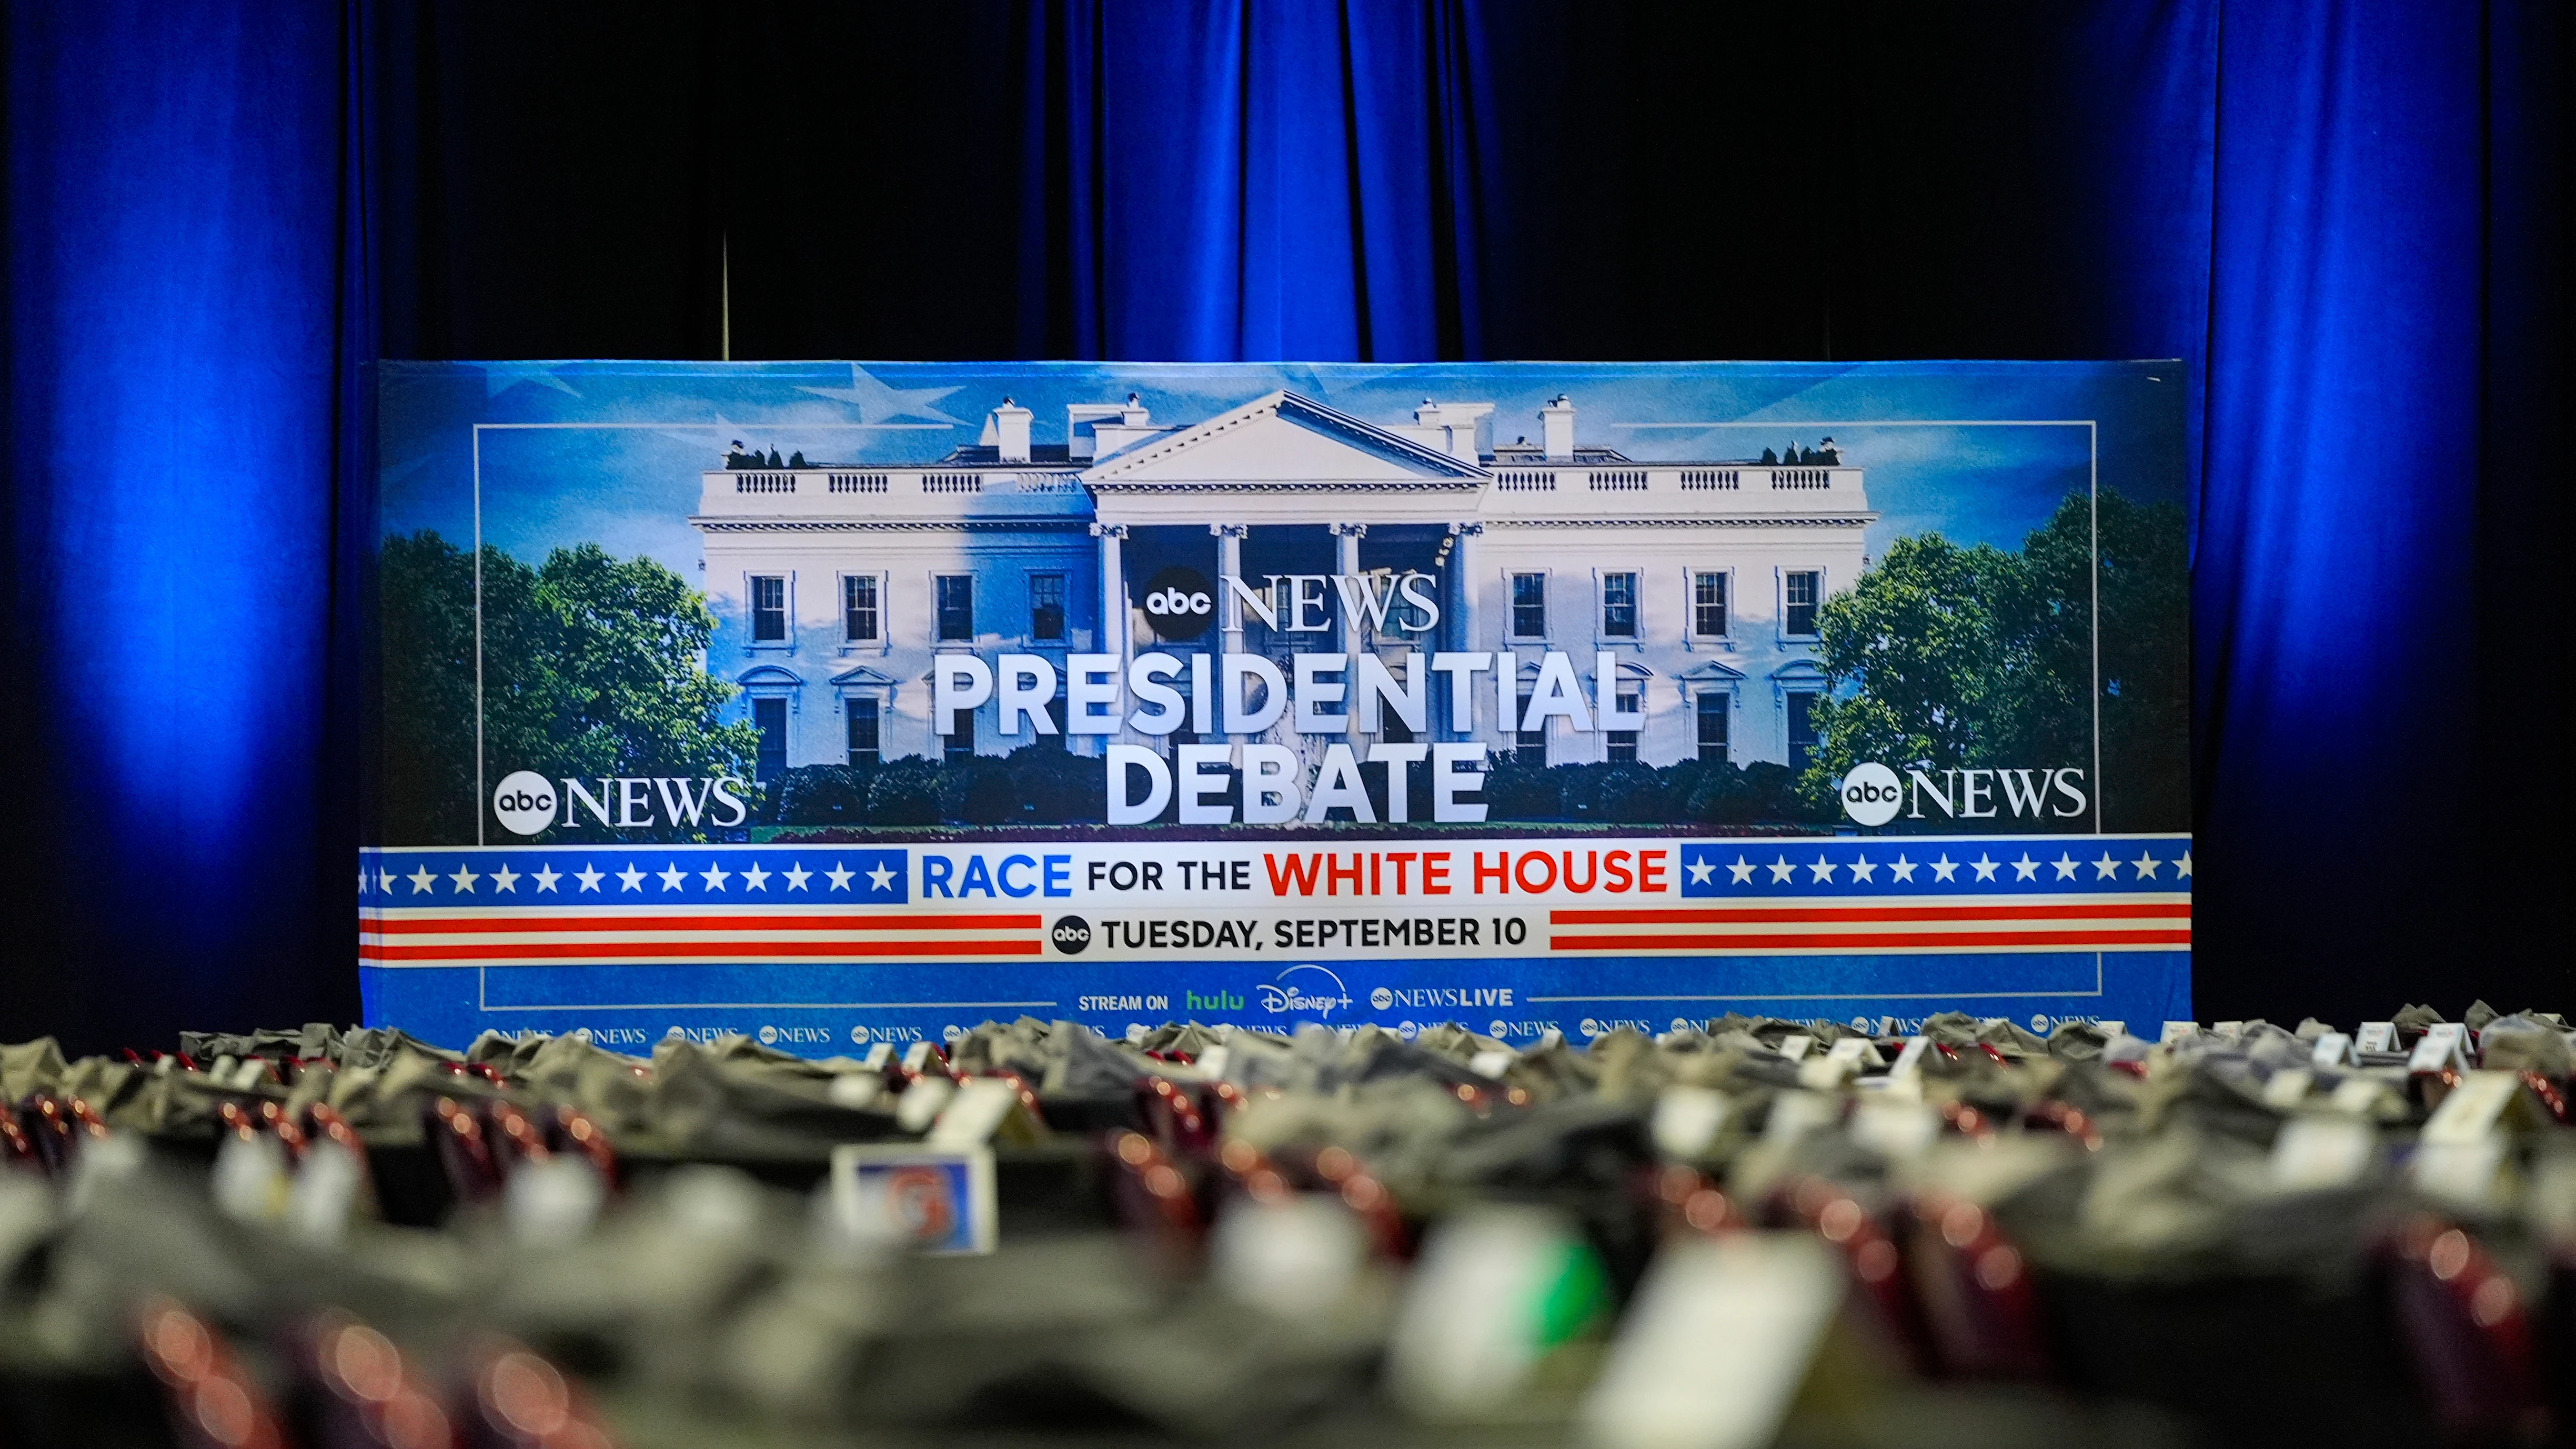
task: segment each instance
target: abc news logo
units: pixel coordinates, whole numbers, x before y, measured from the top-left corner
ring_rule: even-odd
[[[649,828],[664,822],[654,814],[658,802],[668,823],[675,826],[705,823],[724,828],[739,826],[747,819],[747,807],[733,787],[744,783],[730,777],[601,777],[595,793],[579,780],[565,780],[559,793],[556,782],[531,770],[517,770],[501,779],[491,799],[495,816],[505,828],[520,836],[534,836],[559,823],[573,827],[586,810],[600,827],[616,829]]]
[[[1205,633],[1216,614],[1216,587],[1199,571],[1185,566],[1172,566],[1159,571],[1148,582],[1143,608],[1148,622],[1159,639],[1170,641],[1196,638]]]
[[[2084,771],[2077,768],[1951,768],[1929,774],[1919,769],[1909,771],[1910,780],[1901,780],[1893,769],[1876,761],[1856,765],[1844,778],[1838,794],[1844,812],[1861,827],[1878,827],[1892,821],[1912,799],[1911,817],[1923,819],[1926,801],[1939,810],[1943,817],[1979,819],[2003,816],[2077,818],[2092,808],[2082,786]]]

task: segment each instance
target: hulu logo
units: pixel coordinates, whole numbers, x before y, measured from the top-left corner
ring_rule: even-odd
[[[1245,999],[1241,995],[1221,990],[1213,993],[1203,994],[1192,991],[1185,991],[1185,1008],[1192,1011],[1241,1011],[1245,1005]]]

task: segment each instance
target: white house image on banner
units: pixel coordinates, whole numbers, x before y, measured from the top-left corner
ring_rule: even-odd
[[[708,667],[743,690],[730,709],[762,732],[760,771],[958,752],[1007,753],[1036,737],[1025,713],[1004,737],[993,701],[974,711],[972,732],[934,733],[929,675],[940,652],[1038,654],[1063,678],[1067,654],[1259,653],[1283,668],[1298,650],[1379,653],[1510,652],[1522,697],[1552,650],[1576,664],[1587,700],[1604,697],[1590,676],[1601,653],[1616,659],[1615,703],[1641,717],[1638,729],[1577,731],[1557,717],[1526,733],[1500,718],[1491,674],[1472,676],[1472,728],[1454,729],[1449,674],[1433,671],[1427,735],[1538,753],[1550,764],[1629,759],[1656,766],[1694,757],[1803,766],[1815,740],[1808,712],[1827,683],[1813,656],[1820,606],[1863,571],[1870,511],[1860,469],[1842,466],[1828,439],[1793,463],[1642,461],[1576,442],[1576,406],[1561,396],[1538,412],[1534,437],[1496,445],[1492,403],[1423,403],[1405,424],[1368,423],[1290,392],[1273,392],[1216,417],[1175,426],[1155,423],[1142,399],[1068,407],[1064,443],[1033,443],[1033,413],[1004,398],[980,441],[927,466],[708,470],[694,524],[704,536],[705,585],[719,622]],[[1219,613],[1196,639],[1160,642],[1143,608],[1154,578],[1173,567],[1242,580],[1291,607],[1289,575],[1426,575],[1441,617],[1426,634],[1384,627],[1323,588],[1319,632],[1292,632],[1293,606],[1272,625],[1218,584]],[[1167,749],[1188,735],[1073,736],[1072,748],[1094,754],[1117,739]],[[1299,748],[1311,765],[1323,742],[1289,732],[1286,718],[1263,737]],[[1375,724],[1389,740],[1413,735],[1389,709]]]

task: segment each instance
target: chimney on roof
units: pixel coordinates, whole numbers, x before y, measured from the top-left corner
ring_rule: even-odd
[[[1018,405],[1007,395],[1001,406],[992,411],[991,420],[998,461],[1005,463],[1027,463],[1031,455],[1031,411]]]
[[[1559,394],[1539,414],[1542,424],[1545,457],[1552,461],[1571,461],[1574,455],[1574,423],[1575,411],[1568,395]]]

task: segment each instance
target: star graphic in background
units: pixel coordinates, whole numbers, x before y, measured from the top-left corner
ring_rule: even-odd
[[[1813,882],[1830,882],[1837,866],[1829,861],[1826,856],[1820,853],[1818,860],[1807,868],[1811,871]]]
[[[1749,884],[1757,867],[1749,863],[1744,856],[1739,855],[1739,859],[1728,868],[1733,884]]]
[[[1981,852],[1980,859],[1972,864],[1979,881],[1993,880],[1999,863],[1992,861],[1989,855]]]
[[[505,863],[491,875],[497,891],[515,893],[515,881],[521,878],[520,874],[510,869]]]
[[[871,881],[873,888],[881,891],[890,890],[891,882],[895,873],[892,869],[881,863],[865,873]]]
[[[722,890],[724,881],[732,874],[725,870],[718,864],[713,864],[700,873],[706,881],[708,890]]]
[[[2097,873],[2096,879],[2115,879],[2120,863],[2106,851],[2103,856],[2094,863]]]
[[[1878,867],[1877,863],[1869,861],[1863,857],[1856,857],[1849,867],[1853,878],[1857,882],[1874,883],[1874,874]]]
[[[384,892],[392,892],[397,877],[388,870],[380,869],[378,875],[381,888]]]
[[[835,860],[833,869],[825,873],[832,884],[832,890],[846,890],[850,880],[855,873],[850,871]]]
[[[755,862],[742,873],[747,890],[765,890],[765,881],[772,873]]]
[[[2162,864],[2144,849],[2135,864],[2138,877],[2142,879],[2156,878]]]
[[[2187,849],[2175,863],[2177,875],[2177,880],[2191,878],[2193,874],[2192,854]]]
[[[2019,860],[2012,863],[2016,873],[2016,880],[2028,880],[2035,879],[2037,870],[2040,863],[2033,860],[2026,850],[2024,854]]]
[[[584,869],[574,875],[580,883],[580,889],[585,892],[597,892],[599,881],[604,878],[602,873],[597,871],[593,865],[585,861]]]
[[[1895,882],[1911,883],[1917,866],[1901,853],[1892,864],[1891,869],[1892,878]]]
[[[1795,869],[1783,856],[1767,867],[1771,871],[1773,883],[1786,883],[1791,881]]]
[[[435,877],[423,866],[419,866],[408,878],[412,884],[414,894],[425,893],[433,889]]]
[[[1701,855],[1693,858],[1688,867],[1691,883],[1697,884],[1711,883],[1716,868],[1707,856]],[[363,891],[365,877],[362,871],[361,878],[361,888]]]
[[[475,881],[482,878],[470,870],[470,866],[461,864],[458,870],[448,877],[455,882],[457,890],[461,893],[472,893]]]
[[[863,424],[878,424],[903,416],[953,424],[962,421],[934,405],[960,388],[893,389],[873,378],[860,365],[852,364],[852,384],[846,388],[800,387],[800,391],[849,403],[858,410]]]
[[[621,881],[623,890],[633,892],[640,891],[640,883],[645,874],[630,861],[626,870],[616,874]]]
[[[537,883],[539,893],[555,892],[556,884],[562,877],[561,873],[552,871],[550,865],[541,864],[541,869],[533,878]]]
[[[1957,867],[1944,853],[1932,865],[1935,875],[1936,881],[1947,882],[1954,878]]]
[[[791,890],[807,890],[806,882],[814,873],[802,867],[800,863],[791,862],[791,869],[784,874]]]
[[[2056,879],[2074,879],[2079,863],[2068,854],[2062,853],[2060,859],[2052,863],[2057,873]]]
[[[663,881],[666,892],[680,889],[687,873],[672,863],[666,863],[666,869],[655,874]]]

